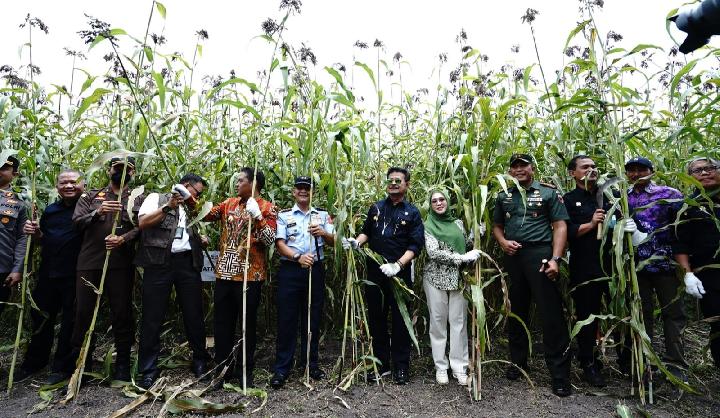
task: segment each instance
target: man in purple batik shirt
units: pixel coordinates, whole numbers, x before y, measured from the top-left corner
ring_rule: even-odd
[[[650,179],[655,172],[651,161],[643,157],[634,157],[627,161],[625,168],[627,177],[632,186],[628,193],[629,208],[639,233],[633,235],[633,243],[636,247],[637,255],[636,261],[643,264],[643,268],[638,269],[637,274],[646,331],[652,340],[654,329],[654,301],[653,292],[657,295],[662,311],[665,345],[664,359],[673,365],[670,369],[675,375],[685,381],[685,375],[680,368],[686,368],[682,335],[686,320],[681,297],[676,299],[680,282],[672,262],[672,250],[671,246],[674,236],[671,224],[674,223],[683,198],[682,194],[674,188],[653,183]]]

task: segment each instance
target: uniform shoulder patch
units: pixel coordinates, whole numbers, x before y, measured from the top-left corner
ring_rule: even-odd
[[[539,182],[540,185],[553,189],[557,189],[557,186],[554,185],[550,183],[543,182]]]
[[[327,212],[327,210],[323,208],[316,208],[314,209],[318,212]]]
[[[291,210],[291,208],[286,208],[288,209],[283,209],[278,212],[279,213],[283,213],[290,212]]]

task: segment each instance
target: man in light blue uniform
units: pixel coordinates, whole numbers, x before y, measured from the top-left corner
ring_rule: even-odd
[[[273,388],[277,389],[283,386],[291,369],[297,341],[298,320],[300,319],[301,354],[299,363],[304,370],[307,359],[307,316],[309,275],[312,281],[311,286],[310,324],[311,336],[310,344],[309,375],[315,380],[322,380],[326,376],[318,364],[318,353],[320,322],[324,297],[324,268],[322,262],[324,256],[323,247],[334,243],[334,229],[330,215],[323,209],[310,207],[310,196],[312,184],[310,177],[297,176],[292,193],[296,203],[292,208],[281,211],[278,215],[276,239],[276,247],[281,257],[281,264],[277,275],[278,285],[277,299],[278,317],[277,350],[273,376],[270,383]]]

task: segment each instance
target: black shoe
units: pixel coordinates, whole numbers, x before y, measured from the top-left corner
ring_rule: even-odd
[[[156,380],[154,376],[148,375],[146,375],[141,378],[137,384],[140,387],[147,390],[148,389],[154,385],[155,381]]]
[[[309,371],[309,377],[317,381],[324,379],[326,377],[326,373],[321,369],[318,367],[314,367],[316,368],[311,368]]]
[[[53,372],[48,376],[46,381],[46,385],[54,385],[62,382],[67,380],[71,377],[71,373],[61,372]]]
[[[117,363],[116,361],[115,369],[113,377],[114,380],[127,382],[131,381],[130,367],[129,364],[123,363]]]
[[[513,364],[511,364],[506,368],[505,373],[505,377],[510,380],[517,380],[521,377],[523,376],[523,370],[525,370],[526,366],[517,366]]]
[[[606,381],[602,374],[595,365],[583,367],[583,373],[582,380],[588,383],[592,386],[597,388],[601,388],[606,386]]]
[[[393,379],[395,384],[400,385],[404,385],[408,383],[409,381],[409,373],[407,369],[397,369],[393,374]]]
[[[552,381],[552,391],[556,396],[561,397],[566,397],[572,395],[572,389],[569,380],[564,378],[554,378]]]
[[[210,377],[209,373],[207,376],[204,377],[202,376],[206,374],[207,370],[207,361],[205,360],[196,360],[198,361],[193,361],[191,368],[192,371],[196,378],[200,378],[203,377],[203,379],[201,380],[206,380]]]
[[[286,376],[281,373],[277,372],[275,372],[270,381],[270,384],[272,388],[277,390],[278,389],[282,388],[284,385],[286,380]]]
[[[22,367],[20,367],[14,371],[13,382],[18,383],[22,382],[26,380],[32,376],[37,372],[37,370],[33,371],[28,370]]]

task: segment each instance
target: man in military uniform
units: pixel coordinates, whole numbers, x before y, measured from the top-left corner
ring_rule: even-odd
[[[282,387],[291,369],[296,346],[296,333],[298,329],[298,318],[301,322],[300,331],[301,348],[300,364],[307,365],[307,319],[309,276],[311,276],[310,330],[311,334],[310,349],[309,376],[315,380],[324,378],[325,374],[318,365],[318,350],[321,319],[325,288],[323,263],[325,245],[332,245],[334,241],[334,230],[332,220],[327,211],[309,206],[312,184],[310,177],[300,176],[296,177],[292,193],[296,204],[290,209],[281,211],[278,215],[276,239],[276,248],[281,257],[280,267],[277,274],[278,288],[277,296],[278,316],[277,348],[276,359],[271,385],[275,389]]]
[[[73,223],[83,236],[83,240],[77,264],[76,305],[75,324],[71,341],[73,349],[64,364],[64,372],[68,375],[72,373],[86,334],[91,323],[97,296],[94,289],[85,282],[91,282],[95,287],[99,287],[107,252],[110,251],[104,285],[104,294],[109,301],[116,354],[114,380],[130,381],[130,352],[134,339],[134,328],[131,301],[135,270],[132,264],[134,256],[134,241],[140,231],[126,210],[130,196],[129,184],[135,171],[135,159],[131,157],[113,157],[110,161],[108,172],[110,183],[104,188],[92,190],[81,195],[73,215]],[[140,194],[133,203],[133,218],[136,218],[138,207],[143,198]],[[92,365],[92,350],[88,354],[87,368]],[[117,225],[113,234],[113,226],[117,217]],[[122,196],[118,203],[118,195]]]
[[[27,237],[22,230],[27,218],[25,206],[19,198],[11,189],[11,184],[18,175],[19,160],[10,155],[0,168],[0,279],[3,283],[0,287],[0,302],[8,301],[12,287],[22,280],[23,265],[26,249]],[[5,304],[0,303],[0,313],[4,310]]]
[[[245,167],[240,170],[236,183],[237,197],[230,198],[213,207],[204,220],[210,222],[221,221],[220,252],[216,266],[216,278],[214,297],[215,348],[215,359],[221,370],[227,365],[228,370],[223,379],[230,379],[235,375],[242,377],[244,367],[247,380],[244,384],[248,387],[253,387],[254,354],[256,345],[257,312],[261,299],[262,284],[268,277],[267,249],[275,242],[277,223],[277,210],[272,203],[260,197],[265,181],[264,172],[249,167]],[[243,357],[241,341],[235,337],[238,318],[241,322],[246,314],[246,363],[242,364]],[[243,301],[248,304],[243,311]],[[248,240],[248,227],[251,233]],[[247,295],[243,298],[245,287]],[[247,279],[246,287],[242,283]],[[238,358],[241,364],[236,365]]]
[[[370,249],[384,257],[386,263],[380,265],[370,258],[367,262],[367,279],[372,283],[365,286],[366,303],[368,312],[368,322],[374,354],[380,361],[380,376],[370,376],[374,379],[390,374],[390,357],[393,365],[393,378],[396,384],[406,384],[409,380],[409,367],[411,339],[393,292],[393,277],[401,278],[411,289],[411,262],[424,247],[424,228],[418,209],[404,199],[411,179],[407,169],[392,166],[387,173],[387,198],[376,203],[369,209],[360,235],[356,238],[347,238],[343,240],[343,249],[357,249],[368,241]],[[390,309],[392,313],[392,337],[389,338],[387,327],[387,314]]]
[[[144,388],[152,387],[159,374],[157,363],[160,347],[160,331],[163,324],[171,291],[174,286],[181,310],[187,338],[193,353],[192,370],[198,379],[206,373],[209,356],[206,347],[205,327],[202,300],[202,283],[200,275],[204,262],[202,249],[203,239],[194,228],[187,228],[189,215],[183,206],[183,201],[191,211],[208,183],[199,176],[191,173],[182,177],[179,182],[184,189],[175,186],[172,193],[161,194],[153,193],[148,195],[139,210],[139,226],[142,231],[140,243],[135,261],[136,265],[144,268],[142,291],[142,314],[138,361],[138,372],[143,375],[138,385]]]
[[[509,297],[512,310],[526,325],[532,296],[542,319],[545,360],[552,378],[552,392],[562,397],[571,395],[569,376],[570,366],[569,337],[563,312],[561,295],[555,283],[559,272],[559,264],[565,248],[568,215],[558,191],[534,180],[534,166],[532,157],[527,154],[513,154],[510,159],[509,174],[517,180],[522,190],[515,186],[504,192],[499,193],[495,205],[493,233],[505,254],[504,267],[509,277]],[[526,369],[529,354],[528,339],[523,325],[516,319],[510,318],[508,325],[510,359],[513,364],[506,371],[506,378],[516,381],[521,375],[520,368]]]
[[[74,317],[76,266],[82,240],[81,234],[73,227],[72,218],[77,202],[84,190],[84,181],[77,170],[67,169],[60,172],[57,178],[56,188],[60,199],[46,207],[39,222],[27,220],[23,232],[32,237],[31,242],[41,246],[41,256],[37,284],[33,292],[33,299],[39,310],[31,309],[32,325],[32,333],[23,362],[15,377],[18,382],[44,368],[48,363],[54,340],[55,319],[60,312],[62,316],[53,363],[46,383],[52,385],[64,380],[65,375],[62,371],[62,362],[70,352]]]

